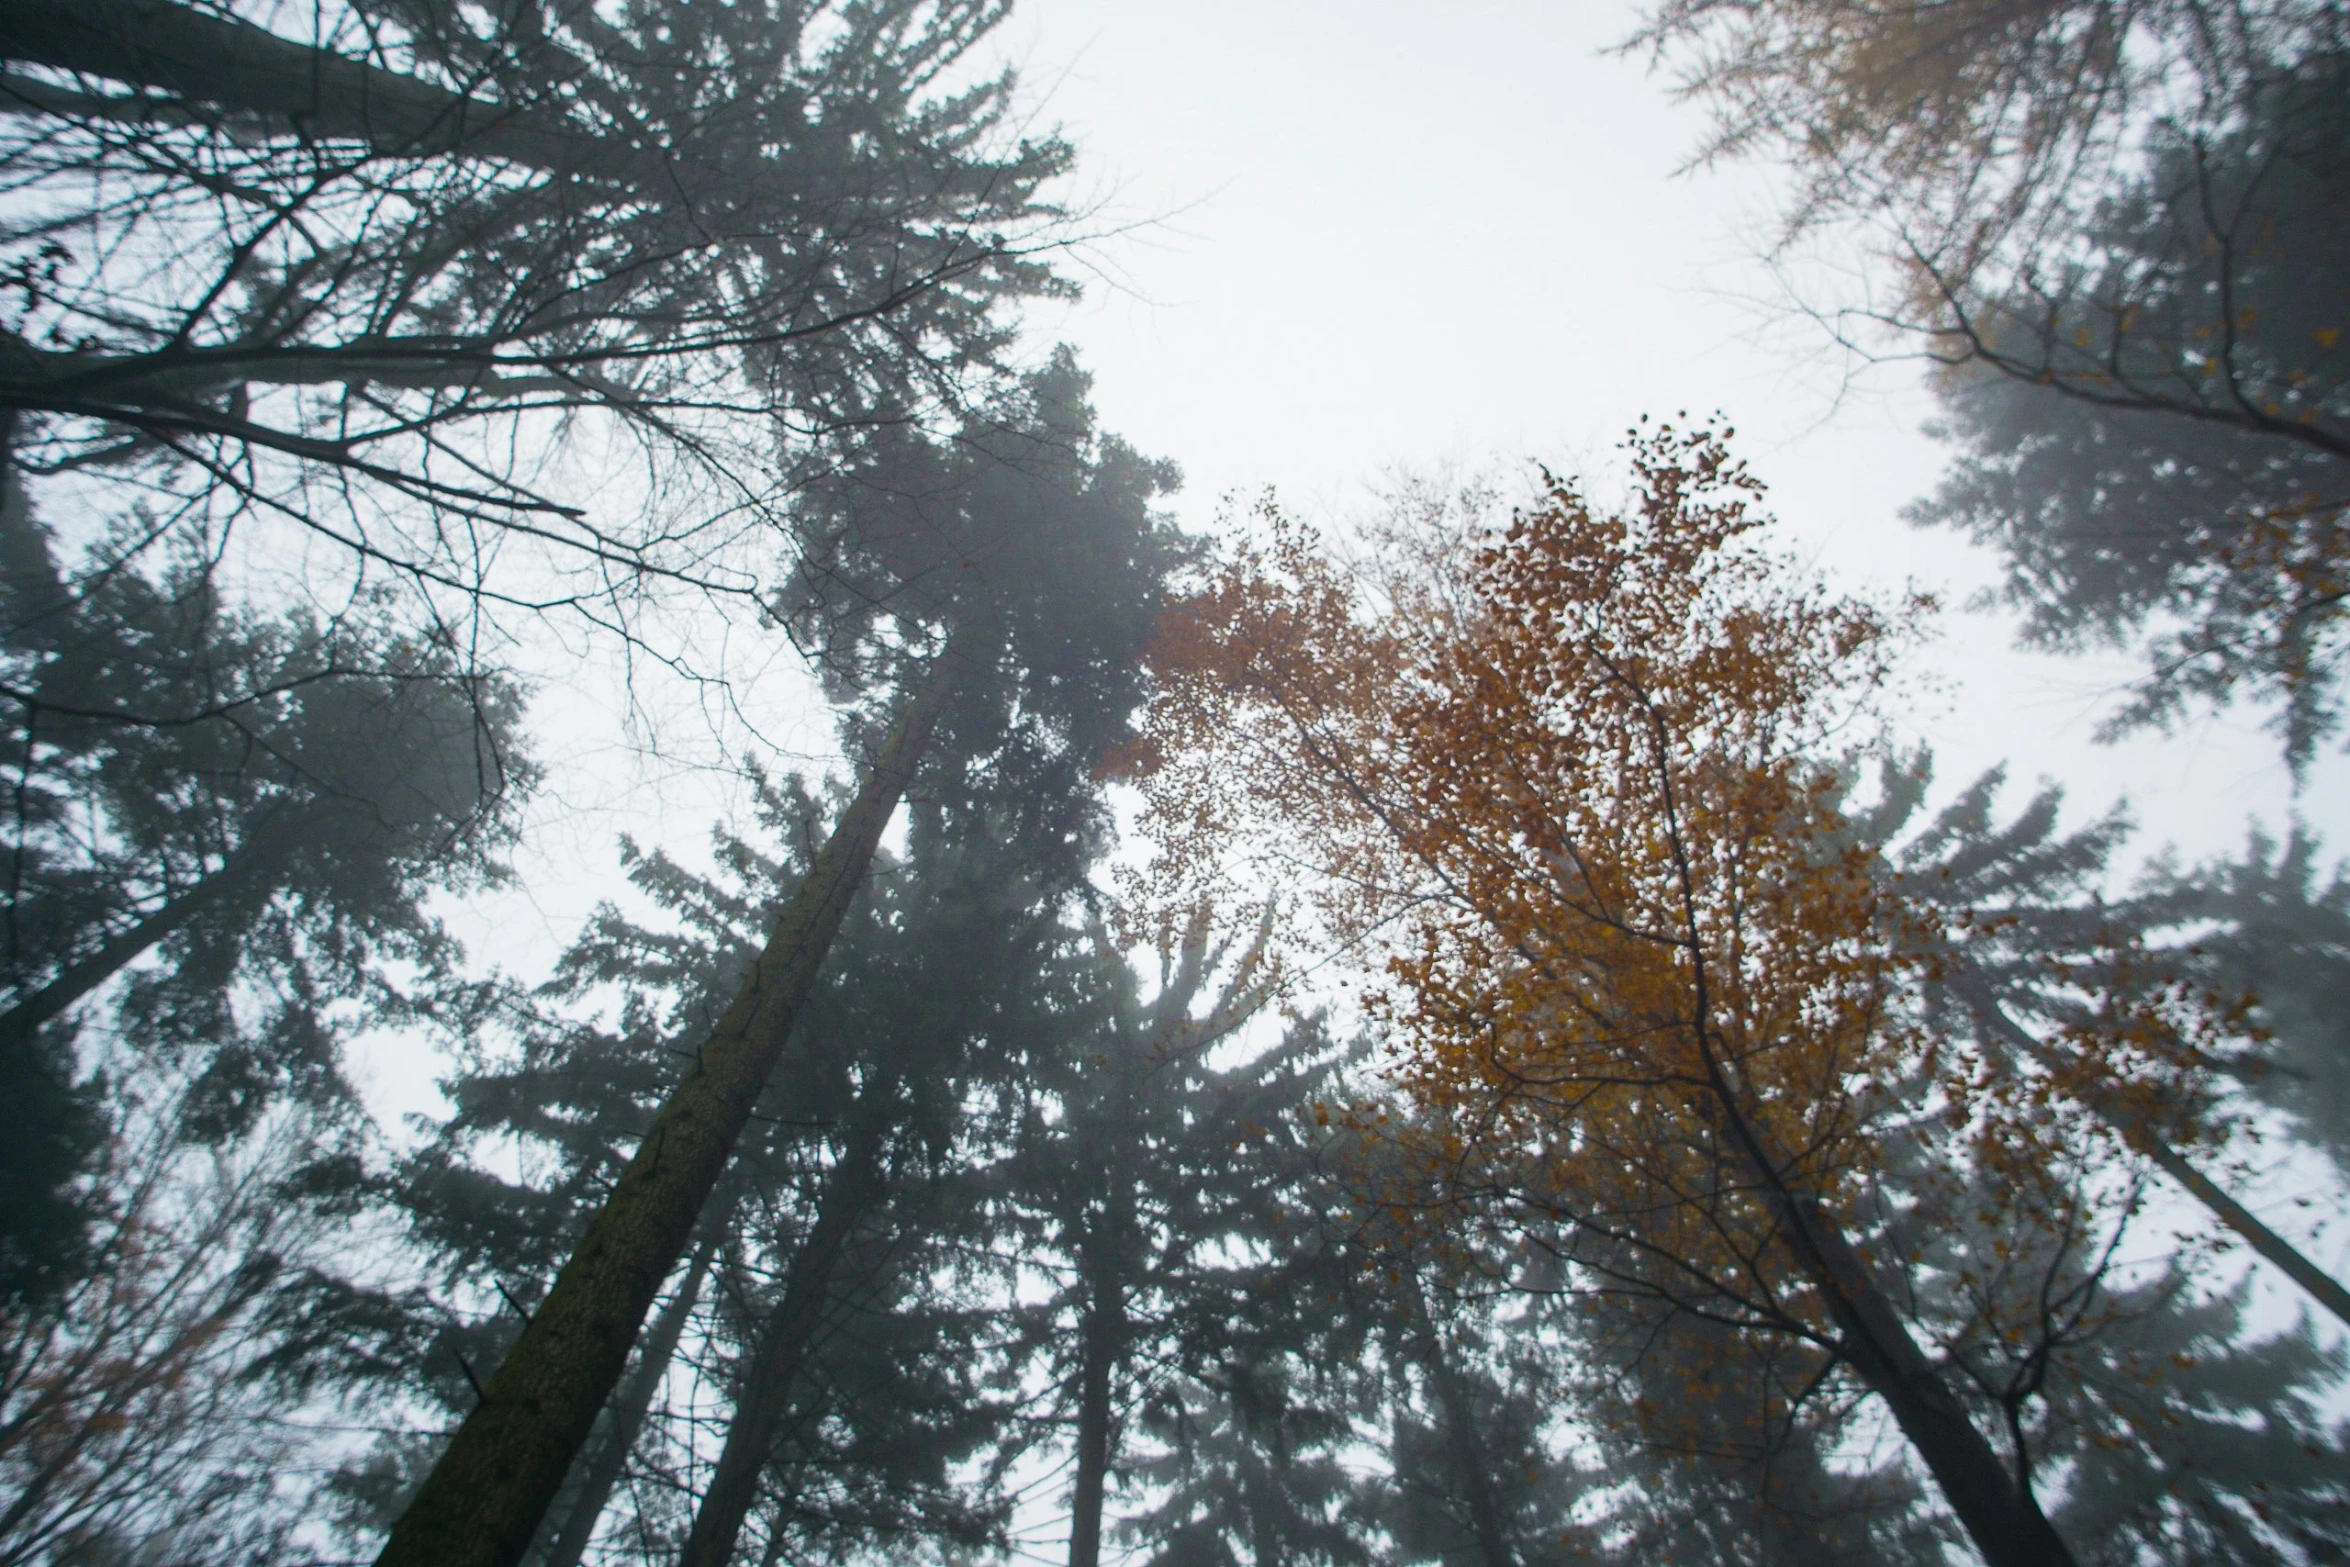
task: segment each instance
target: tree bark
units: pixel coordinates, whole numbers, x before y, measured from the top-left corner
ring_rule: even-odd
[[[705,1240],[695,1252],[676,1296],[660,1314],[643,1345],[636,1374],[621,1391],[605,1441],[598,1447],[562,1525],[543,1559],[543,1567],[579,1567],[648,1415],[652,1401],[680,1343],[717,1249],[716,1237]]]
[[[572,1257],[386,1541],[377,1567],[515,1567],[616,1382],[651,1302],[676,1263],[782,1053],[791,1029],[949,696],[957,658],[951,651],[939,656],[777,925],[749,977],[681,1083],[673,1090]]]
[[[711,1482],[698,1507],[677,1567],[728,1567],[759,1489],[759,1484],[790,1409],[792,1391],[830,1295],[834,1270],[854,1229],[882,1193],[881,1153],[896,1114],[895,1095],[902,1073],[894,1063],[865,1087],[855,1103],[849,1141],[819,1200],[816,1219],[793,1256],[783,1293],[764,1323],[738,1389],[735,1408]]]
[[[2137,1112],[2094,1096],[2085,1100],[2086,1106],[2120,1134],[2126,1144],[2145,1155],[2174,1179],[2219,1220],[2242,1236],[2255,1252],[2283,1272],[2346,1325],[2350,1327],[2350,1292],[2193,1166]],[[1954,985],[1981,1022],[2005,1042],[2048,1067],[2058,1064],[2046,1046],[2005,1013],[1981,973],[1963,962]]]
[[[1415,1345],[1424,1370],[1436,1392],[1471,1515],[1472,1528],[1487,1567],[1518,1567],[1503,1529],[1502,1514],[1468,1392],[1445,1351],[1415,1272],[1406,1274]]]

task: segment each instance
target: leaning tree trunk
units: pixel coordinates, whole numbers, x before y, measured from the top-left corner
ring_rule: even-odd
[[[515,1567],[527,1551],[542,1517],[627,1363],[630,1348],[662,1283],[675,1266],[767,1082],[950,693],[956,655],[942,654],[871,766],[861,787],[780,918],[744,985],[662,1108],[568,1262],[386,1541],[377,1567]]]
[[[2092,1092],[2082,1102],[2120,1135],[2126,1144],[2149,1158],[2224,1224],[2238,1233],[2257,1252],[2350,1327],[2350,1291],[2198,1170],[2163,1137],[2143,1108]],[[1983,1025],[2004,1042],[2051,1069],[2062,1066],[2050,1049],[2005,1013],[1980,971],[1963,961],[1953,985]]]
[[[698,1246],[676,1296],[655,1321],[641,1351],[638,1368],[615,1402],[611,1425],[588,1466],[561,1527],[541,1562],[541,1567],[579,1567],[615,1487],[647,1419],[655,1395],[678,1348],[699,1297],[701,1286],[718,1249],[715,1236]]]
[[[0,1048],[28,1043],[39,1029],[106,982],[135,959],[250,882],[277,850],[274,841],[264,837],[248,840],[231,853],[219,868],[199,878],[193,886],[106,941],[94,952],[61,970],[56,977],[0,1014]]]
[[[902,1070],[893,1062],[859,1092],[848,1143],[820,1197],[815,1220],[792,1259],[782,1296],[761,1327],[753,1355],[740,1380],[735,1410],[710,1484],[697,1511],[677,1567],[728,1567],[758,1492],[760,1481],[790,1409],[792,1391],[830,1295],[833,1274],[852,1232],[882,1193],[881,1154],[896,1114],[895,1097]]]
[[[1988,1567],[2077,1567],[2073,1555],[2040,1508],[2028,1485],[2003,1461],[1908,1331],[1836,1219],[1785,1177],[1786,1165],[1767,1144],[1707,1039],[1703,962],[1697,969],[1700,1047],[1710,1085],[1733,1144],[1772,1213],[1778,1234],[1821,1296],[1837,1333],[1839,1353],[1885,1405],[1926,1466]]]

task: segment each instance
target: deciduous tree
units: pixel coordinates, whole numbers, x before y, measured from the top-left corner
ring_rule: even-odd
[[[1395,584],[1396,609],[1379,617],[1297,538],[1214,576],[1169,616],[1154,662],[1168,686],[1140,762],[1178,877],[1206,863],[1215,835],[1270,821],[1285,859],[1310,853],[1340,934],[1396,924],[1380,1005],[1402,1030],[1401,1081],[1437,1128],[1428,1156],[1492,1211],[1555,1226],[1571,1263],[1656,1300],[1825,1352],[1884,1402],[1979,1549],[1993,1562],[2074,1560],[2035,1502],[2029,1451],[1992,1441],[1900,1308],[1863,1213],[1896,1124],[2000,1187],[2000,1207],[2067,1234],[2117,1223],[2069,1162],[2089,1121],[2045,1076],[1987,1070],[1966,1044],[1920,1027],[1910,995],[1924,964],[1900,932],[1934,916],[1885,890],[1845,819],[1831,749],[1887,677],[1905,611],[1879,611],[1792,578],[1753,545],[1755,484],[1710,433],[1660,429],[1633,438],[1634,505],[1612,513],[1561,483],[1443,581]],[[2193,1073],[2199,1022],[2143,997],[2116,997],[2080,1056],[2109,1093]]]

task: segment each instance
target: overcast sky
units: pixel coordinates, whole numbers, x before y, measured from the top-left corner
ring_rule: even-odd
[[[1457,0],[1447,5],[1291,0],[1021,0],[1003,38],[1045,123],[1064,126],[1085,158],[1079,188],[1136,228],[1103,243],[1086,303],[1037,325],[1082,350],[1107,425],[1186,470],[1185,518],[1205,524],[1223,494],[1272,488],[1300,515],[1334,525],[1368,504],[1367,487],[1393,468],[1542,461],[1605,477],[1616,438],[1638,414],[1727,413],[1793,541],[1839,581],[1895,586],[1913,578],[1961,603],[1991,578],[1988,560],[1956,538],[1909,529],[1897,511],[1933,485],[1943,454],[1919,429],[1932,412],[1914,366],[1880,367],[1852,386],[1824,331],[1789,314],[1760,255],[1770,231],[1772,172],[1748,166],[1678,177],[1705,125],[1642,60],[1610,52],[1637,25],[1634,6],[1559,0]],[[1955,687],[1911,716],[1916,736],[1934,742],[1946,784],[2004,760],[2019,784],[2058,777],[2084,814],[2126,793],[2149,845],[2172,840],[2194,856],[2239,846],[2249,817],[2284,820],[2291,781],[2252,717],[2200,722],[2177,738],[2101,748],[2090,737],[2130,662],[2016,657],[1998,618],[1952,613],[1930,658]],[[2349,839],[2350,770],[2330,761],[2309,780],[2301,811],[2330,838]],[[1812,298],[1854,303],[1863,279],[1813,278]]]

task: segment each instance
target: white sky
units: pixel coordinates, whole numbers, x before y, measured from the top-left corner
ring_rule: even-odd
[[[1931,410],[1913,369],[1886,366],[1838,397],[1842,366],[1819,329],[1767,306],[1777,291],[1757,256],[1770,223],[1772,175],[1753,166],[1675,178],[1705,127],[1642,62],[1606,53],[1635,26],[1633,6],[1584,0],[1458,0],[1442,7],[1367,0],[1341,7],[1302,0],[1021,0],[1003,38],[1046,122],[1063,124],[1085,158],[1081,185],[1144,226],[1099,247],[1103,269],[1084,304],[1038,327],[1079,347],[1107,426],[1186,469],[1185,519],[1205,524],[1221,495],[1273,486],[1292,510],[1324,524],[1345,520],[1383,470],[1529,460],[1611,478],[1614,440],[1639,414],[1726,412],[1793,539],[1838,582],[1896,587],[1912,577],[1958,604],[1992,577],[1988,559],[1954,536],[1910,530],[1895,514],[1934,484],[1942,454],[1918,429]],[[2152,844],[2173,840],[2193,857],[2240,846],[2248,817],[2284,820],[2291,780],[2251,718],[2203,722],[2179,738],[2100,748],[2090,734],[2131,662],[2019,657],[1992,617],[1952,613],[1931,659],[1956,688],[1912,719],[1951,784],[2004,760],[2019,787],[2044,774],[2064,781],[2082,815],[2126,793]],[[2309,781],[2301,810],[2314,827],[2350,828],[2350,768],[2329,760]]]

